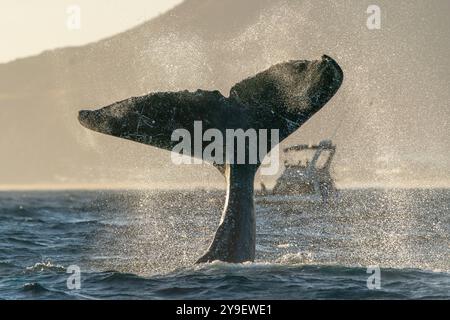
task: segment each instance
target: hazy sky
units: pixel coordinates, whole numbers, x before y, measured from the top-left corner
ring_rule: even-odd
[[[129,97],[157,91],[216,89],[227,95],[233,84],[276,63],[293,59],[316,59],[325,53],[335,58],[344,69],[345,79],[343,86],[328,105],[284,144],[315,143],[330,137],[338,147],[333,167],[338,186],[384,186],[399,187],[450,186],[450,42],[450,0],[397,0],[294,0],[197,0],[187,1],[170,16],[130,31],[128,36],[94,44],[86,48],[67,49],[0,67],[0,188],[9,189],[21,186],[28,188],[90,185],[94,187],[141,186],[172,187],[197,186],[224,182],[216,170],[172,165],[169,152],[88,131],[79,124],[76,113],[81,109],[95,109]],[[173,7],[179,0],[0,0],[1,61],[37,53],[50,48],[78,45],[116,34]],[[81,10],[81,30],[68,31],[66,9],[77,2]],[[381,30],[367,28],[368,6],[376,2],[382,13]]]
[[[0,38],[3,46],[0,52],[0,63],[9,61],[18,58],[40,53],[44,50],[71,45],[80,45],[106,37],[123,31],[166,11],[183,0],[37,0],[0,0]],[[71,30],[66,26],[77,13],[72,7],[77,5],[80,9],[80,29]]]

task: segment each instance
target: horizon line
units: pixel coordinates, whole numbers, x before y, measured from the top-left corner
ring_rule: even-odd
[[[176,191],[191,190],[209,190],[214,191],[225,190],[225,181],[222,186],[216,183],[210,183],[188,184],[178,185],[174,183],[142,184],[129,184],[125,183],[107,184],[95,184],[93,183],[81,184],[0,184],[0,192],[9,192],[58,191],[140,191],[168,191],[172,190]],[[412,184],[400,183],[394,184],[372,183],[337,183],[337,188],[341,190],[363,189],[388,190],[402,189],[407,190],[418,189],[425,190],[450,189],[450,183],[432,184]]]

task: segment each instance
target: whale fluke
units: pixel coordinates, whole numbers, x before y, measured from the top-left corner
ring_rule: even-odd
[[[231,88],[229,97],[225,97],[218,91],[210,91],[198,90],[194,92],[183,91],[177,92],[160,92],[127,99],[95,111],[79,111],[79,120],[82,125],[91,130],[168,150],[172,150],[178,142],[170,140],[175,129],[184,129],[194,136],[194,121],[202,121],[202,130],[217,129],[225,135],[226,129],[269,129],[278,129],[280,141],[284,139],[299,128],[328,102],[341,86],[343,79],[343,72],[337,63],[330,57],[324,55],[321,60],[313,61],[297,60],[275,65],[253,77],[243,80]],[[255,260],[255,237],[256,231],[255,214],[253,198],[255,174],[260,164],[259,158],[257,163],[231,164],[211,163],[224,174],[227,182],[227,195],[221,222],[210,248],[197,262],[207,262],[218,260],[236,263]],[[265,150],[269,151],[272,147],[270,139]],[[204,142],[203,149],[210,143]]]

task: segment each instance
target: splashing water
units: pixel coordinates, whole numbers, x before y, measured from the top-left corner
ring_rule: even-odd
[[[335,204],[325,207],[311,204],[296,208],[291,205],[276,208],[257,206],[257,262],[235,265],[218,262],[208,265],[193,265],[194,260],[207,248],[220,218],[223,195],[221,191],[83,192],[67,192],[1,193],[0,240],[4,244],[0,250],[1,298],[83,299],[106,298],[282,298],[449,298],[450,289],[449,228],[449,214],[450,192],[446,190],[345,190]],[[69,265],[77,265],[81,268],[82,291],[72,292],[66,288],[66,269]],[[366,286],[366,267],[379,265],[382,273],[382,291],[369,291]]]

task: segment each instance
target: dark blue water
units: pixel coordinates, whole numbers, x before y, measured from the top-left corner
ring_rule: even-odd
[[[6,192],[0,193],[0,299],[261,299],[380,299],[384,298],[405,299],[450,299],[450,190],[350,190],[343,191],[338,202],[329,206],[316,205],[290,206],[257,206],[257,262],[238,265],[221,263],[193,266],[193,262],[207,247],[220,218],[223,196],[222,192],[118,192]],[[380,289],[367,289],[367,266],[380,266]],[[70,290],[67,285],[67,268],[74,265],[80,268],[80,290]]]

